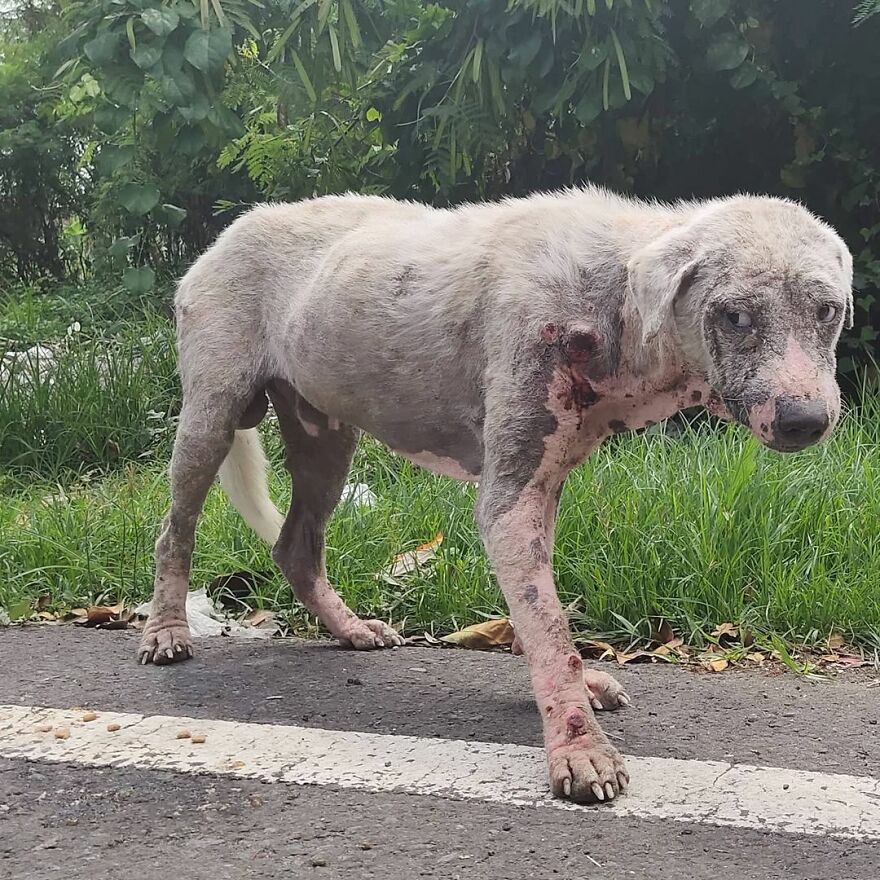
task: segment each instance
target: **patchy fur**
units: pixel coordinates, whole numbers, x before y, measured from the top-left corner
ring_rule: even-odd
[[[579,801],[608,800],[623,791],[629,779],[621,757],[601,731],[591,709],[625,704],[618,686],[584,671],[554,587],[552,565],[556,510],[565,475],[609,435],[648,426],[692,405],[741,422],[769,447],[790,452],[828,437],[840,413],[833,352],[843,325],[852,319],[852,260],[838,235],[792,201],[746,196],[668,206],[625,199],[591,188],[444,210],[374,197],[338,196],[255,208],[228,228],[182,279],[176,298],[184,402],[171,466],[172,506],[156,546],[155,599],[139,653],[144,663],[183,660],[192,653],[184,608],[196,520],[221,462],[227,474],[252,474],[250,488],[235,480],[234,499],[264,535],[278,533],[263,480],[252,477],[260,456],[255,426],[270,396],[283,431],[294,499],[272,553],[299,598],[341,642],[359,649],[398,645],[401,639],[384,622],[359,620],[327,580],[324,555],[325,526],[341,492],[360,429],[413,461],[458,479],[479,480],[476,520],[516,626],[517,648],[525,654],[543,724],[553,791]],[[236,428],[250,433],[232,445]],[[246,454],[248,467],[233,466]]]

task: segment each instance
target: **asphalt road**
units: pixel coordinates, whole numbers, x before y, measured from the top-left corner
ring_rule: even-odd
[[[90,767],[49,742],[24,759],[0,737],[0,878],[121,878],[133,872],[137,879],[274,877],[315,878],[561,878],[673,877],[694,880],[711,877],[874,880],[880,875],[880,838],[854,834],[789,833],[737,816],[728,823],[671,820],[661,815],[624,815],[604,807],[568,811],[549,807],[431,795],[353,785],[273,783],[213,772],[197,759],[168,771],[125,761]],[[540,723],[531,702],[523,660],[506,655],[415,648],[363,655],[320,643],[199,640],[194,661],[165,668],[136,666],[134,633],[85,631],[68,626],[0,630],[0,705],[48,707],[257,723],[270,733],[278,725],[390,735],[407,742],[479,741],[499,750],[540,745]],[[713,675],[649,664],[614,670],[624,683],[634,706],[602,718],[606,731],[627,756],[715,761],[874,780],[880,775],[880,692],[876,673],[854,671],[817,685],[785,673],[735,672]],[[670,779],[671,798],[683,803],[703,796],[682,780]],[[880,822],[880,797],[861,817]],[[817,812],[830,794],[817,792]]]

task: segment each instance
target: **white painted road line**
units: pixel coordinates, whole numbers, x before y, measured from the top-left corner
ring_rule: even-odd
[[[211,774],[296,784],[330,785],[370,791],[403,793],[581,811],[610,810],[619,815],[780,832],[880,840],[880,779],[707,761],[629,757],[628,764],[632,779],[630,792],[611,805],[584,807],[549,798],[543,750],[521,746],[179,717],[100,712],[96,719],[83,723],[83,711],[7,705],[0,707],[0,753],[2,757],[77,764],[95,767],[128,767],[192,774]],[[204,744],[176,737],[183,730],[206,737]],[[70,736],[57,738],[58,729],[66,728]],[[120,725],[118,730],[108,732],[107,725]]]

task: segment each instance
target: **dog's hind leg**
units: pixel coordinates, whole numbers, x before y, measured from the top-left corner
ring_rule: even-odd
[[[273,382],[268,389],[278,418],[286,448],[286,458],[293,484],[292,503],[272,555],[290,583],[296,596],[343,645],[362,650],[403,645],[403,639],[390,627],[380,620],[362,620],[349,608],[328,581],[325,563],[325,529],[333,510],[338,503],[358,440],[358,431],[348,425],[330,424],[328,420],[298,399],[295,391],[288,385]]]
[[[197,521],[207,494],[220,466],[232,443],[234,422],[199,401],[185,401],[181,414],[170,467],[171,509],[165,520],[155,548],[155,578],[151,612],[144,629],[138,655],[140,663],[166,664],[192,656],[192,642],[186,618],[185,604]]]

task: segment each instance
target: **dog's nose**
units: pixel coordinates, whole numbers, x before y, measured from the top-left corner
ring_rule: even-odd
[[[828,410],[824,401],[799,398],[780,398],[776,405],[776,416],[773,422],[773,429],[775,440],[785,447],[800,449],[815,443],[821,438],[829,426],[830,420]]]

